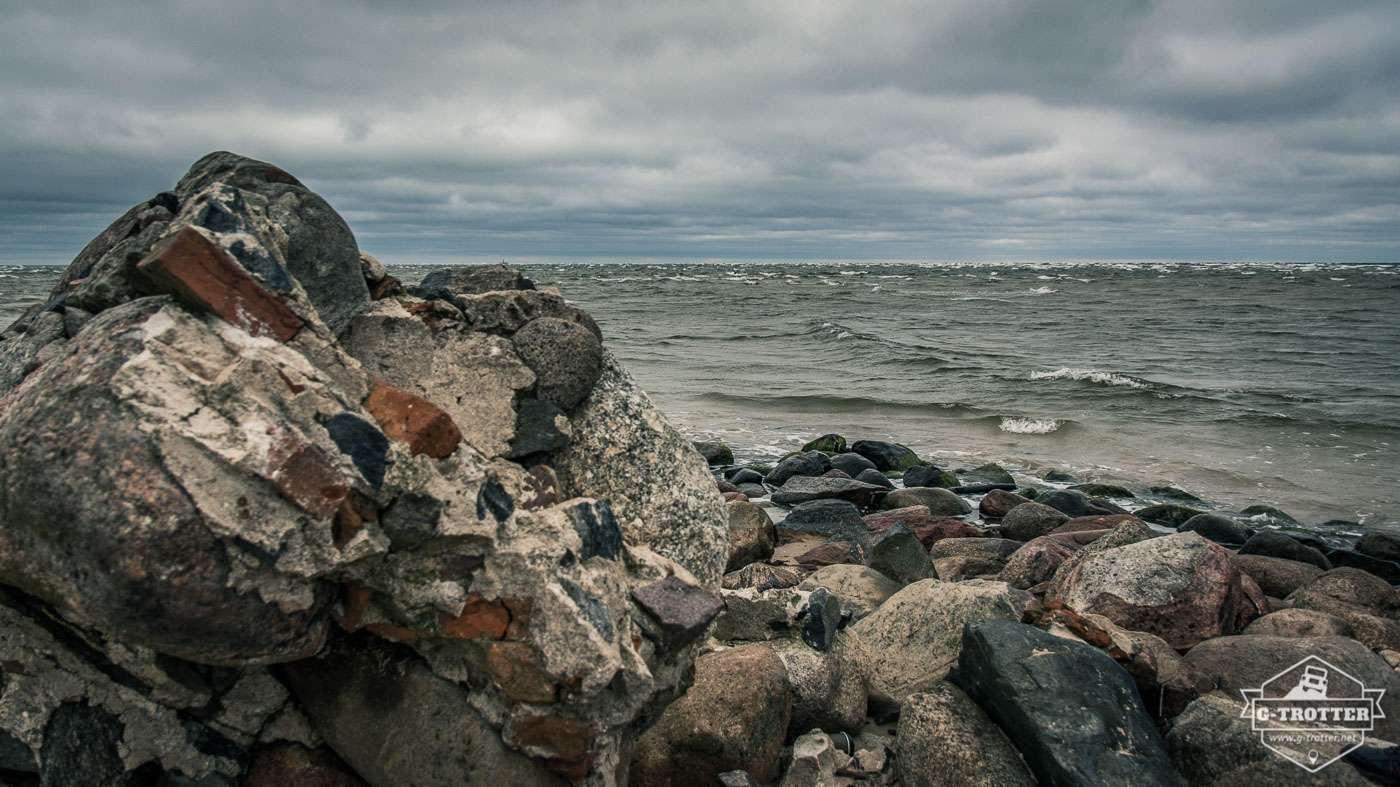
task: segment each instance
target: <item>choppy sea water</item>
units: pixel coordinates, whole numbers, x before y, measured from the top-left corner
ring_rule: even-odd
[[[695,438],[723,439],[742,460],[770,460],[825,432],[902,442],[941,465],[959,467],[994,460],[1029,474],[1054,466],[1103,483],[1179,486],[1229,510],[1260,503],[1278,506],[1306,523],[1337,519],[1400,530],[1400,265],[1132,264],[954,265],[830,263],[566,263],[520,266],[540,285],[554,285],[598,320],[608,342],[674,424]],[[46,295],[58,267],[0,268],[0,325]],[[390,266],[401,279],[414,283],[433,266]]]

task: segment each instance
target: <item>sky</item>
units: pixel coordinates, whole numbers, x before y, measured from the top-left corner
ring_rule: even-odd
[[[85,242],[128,207],[170,187],[199,155],[225,149],[278,164],[324,196],[345,216],[363,248],[387,262],[501,258],[874,259],[983,261],[1131,259],[1400,262],[1400,3],[1336,0],[1009,0],[616,2],[283,0],[8,1],[0,31],[0,263],[66,263]]]

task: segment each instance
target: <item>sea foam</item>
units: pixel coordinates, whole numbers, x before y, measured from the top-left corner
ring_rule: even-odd
[[[1127,376],[1099,370],[1062,367],[1052,371],[1039,371],[1031,373],[1030,379],[1035,380],[1058,379],[1084,380],[1096,383],[1143,389],[1148,386],[1143,382]]]
[[[1051,419],[1042,419],[1003,417],[998,428],[1002,431],[1017,434],[1046,434],[1056,431],[1061,423]]]

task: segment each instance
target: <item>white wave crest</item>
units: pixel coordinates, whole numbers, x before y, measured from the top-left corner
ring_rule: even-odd
[[[1058,290],[1045,286],[1041,286],[1043,287],[1033,288],[1028,291],[1033,294],[1048,294],[1058,292]]]
[[[1053,371],[1043,371],[1031,372],[1030,380],[1058,379],[1085,380],[1096,383],[1141,389],[1147,387],[1145,383],[1130,377],[1109,372],[1090,369],[1080,369],[1064,367]]]
[[[1050,419],[1039,419],[1025,418],[1003,417],[998,428],[1002,431],[1017,434],[1047,434],[1055,431],[1060,427],[1060,422]]]

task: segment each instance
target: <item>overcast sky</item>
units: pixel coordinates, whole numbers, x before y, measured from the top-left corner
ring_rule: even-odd
[[[436,256],[522,260],[540,256],[984,260],[1151,258],[1222,260],[1400,261],[1400,1],[1289,0],[1149,2],[1080,0],[588,2],[244,0],[24,1],[6,4],[0,42],[0,262],[64,262],[123,209],[171,186],[199,155],[222,148],[277,163],[326,197],[348,219],[362,246],[389,262]]]

